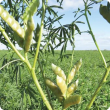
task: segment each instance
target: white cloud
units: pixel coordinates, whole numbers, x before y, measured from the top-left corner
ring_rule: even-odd
[[[64,10],[74,9],[78,9],[76,8],[80,7],[84,6],[83,0],[63,0],[63,5],[62,6]],[[55,1],[57,0],[48,0],[49,5],[58,5],[60,4]]]
[[[63,8],[66,9],[71,9],[69,8],[74,9],[75,9],[79,7],[82,7],[84,5],[83,0],[64,0],[63,3]]]

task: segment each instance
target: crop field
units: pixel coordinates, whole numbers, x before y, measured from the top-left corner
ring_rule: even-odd
[[[5,66],[4,68],[0,70],[0,107],[1,107],[5,110],[21,110],[21,106],[23,110],[27,110],[24,108],[28,108],[28,110],[36,110],[34,109],[41,110],[47,110],[41,98],[39,93],[35,87],[35,86],[30,75],[25,67],[21,66],[20,65],[19,69],[16,74],[16,70],[15,68],[17,67],[18,63],[14,62],[9,65]],[[74,94],[78,94],[82,96],[82,100],[80,104],[72,106],[66,110],[85,110],[85,108],[89,102],[92,96],[105,72],[104,65],[99,53],[95,50],[89,50],[87,51],[74,51],[73,60],[73,66],[81,57],[82,59],[82,65],[78,72],[73,80],[74,83],[78,78],[79,80],[78,87]],[[48,53],[48,58],[47,62],[45,66],[45,76],[49,78],[56,83],[55,75],[52,71],[51,69],[51,65],[52,63],[62,68],[67,76],[71,69],[70,67],[71,59],[71,55],[69,55],[63,58],[62,61],[59,59],[60,55],[60,51],[55,51],[54,56],[50,53]],[[110,75],[109,75],[105,84],[103,85],[101,90],[95,100],[92,107],[91,106],[91,110],[108,110],[106,109],[110,107]],[[11,51],[9,52],[5,50],[1,50],[0,53],[0,68],[4,65],[10,61],[10,59],[14,59],[19,58]],[[24,101],[22,97],[23,97],[23,92],[24,88],[26,93],[28,94],[27,89],[28,85],[34,89],[34,92],[30,94],[35,95],[30,97],[31,98],[31,102],[27,101],[29,100]],[[36,75],[46,95],[46,93],[43,78],[41,73],[40,72],[38,67],[36,67]],[[54,95],[50,92],[51,96],[51,100],[55,110],[61,110],[61,107],[58,101]],[[110,65],[110,51],[104,50],[102,52],[105,57],[107,64]],[[29,59],[32,63],[33,62],[32,55],[29,55]],[[68,51],[64,54],[71,54],[71,51]],[[18,62],[22,64],[18,59]],[[26,96],[28,100],[28,95],[26,95]],[[23,55],[22,51],[21,52]]]

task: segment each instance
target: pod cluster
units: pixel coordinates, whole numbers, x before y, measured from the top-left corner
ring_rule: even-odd
[[[15,20],[14,17],[9,14],[8,11],[5,10],[1,4],[0,7],[0,15],[3,20],[11,27],[14,32],[14,35],[13,33],[15,40],[16,42],[17,40],[18,45],[23,48],[25,52],[28,52],[30,48],[31,42],[33,35],[34,28],[35,28],[32,16],[33,16],[35,12],[36,12],[39,5],[39,0],[32,0],[30,4],[27,7],[22,17],[23,20],[26,25],[25,24],[25,29],[22,28],[18,22],[18,21]]]
[[[82,63],[82,59],[80,59],[74,66],[70,72],[66,78],[66,76],[63,70],[59,67],[53,64],[52,65],[52,69],[54,73],[56,76],[56,84],[49,79],[50,78],[45,78],[46,84],[50,89],[55,96],[56,94],[56,96],[60,102],[61,102],[64,109],[65,109],[72,105],[79,104],[81,101],[81,96],[77,94],[73,94],[77,88],[78,86],[78,81],[77,79],[75,83],[72,83],[72,81],[77,71],[79,71],[79,67],[80,68]]]
[[[9,14],[8,11],[5,10],[2,6],[1,4],[0,7],[0,15],[3,20],[19,35],[19,37],[24,38],[24,30],[14,18],[14,17]]]

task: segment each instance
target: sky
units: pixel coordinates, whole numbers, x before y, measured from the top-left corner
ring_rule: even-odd
[[[104,19],[103,18],[100,14],[99,11],[100,4],[94,4],[92,9],[90,9],[91,13],[91,16],[88,15],[89,17],[90,24],[94,34],[97,42],[101,50],[110,50],[110,34],[109,32],[110,28],[110,24]],[[84,5],[83,0],[64,0],[63,3],[62,8],[63,6],[63,10],[59,9],[55,10],[58,11],[58,15],[60,15],[65,14],[63,19],[60,20],[60,21],[62,25],[65,24],[69,24],[73,21],[75,20],[73,11],[77,11],[78,8],[84,9]],[[84,33],[80,35],[75,35],[75,50],[96,50],[96,47],[94,43],[90,34]],[[86,23],[84,24],[78,24],[79,27],[81,31],[85,31],[89,30],[89,29],[84,16],[80,18],[79,21],[81,20],[82,21]],[[57,0],[48,0],[48,4],[51,5],[58,5],[56,1]],[[71,50],[72,48],[70,44],[68,42],[67,49],[67,50]],[[105,5],[108,3],[106,2],[108,1],[104,0],[101,4]],[[4,47],[1,43],[0,45],[0,49],[5,49],[5,45]],[[34,19],[35,21],[35,24],[37,24],[36,22],[41,22],[40,21],[39,19],[36,21],[36,19]],[[56,25],[57,28],[59,26],[57,22]],[[60,47],[59,47],[58,50],[62,48]]]

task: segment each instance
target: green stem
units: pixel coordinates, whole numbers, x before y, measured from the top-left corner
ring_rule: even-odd
[[[51,100],[51,97],[49,91],[45,82],[45,76],[43,68],[40,61],[40,58],[38,58],[38,61],[42,75],[44,82],[46,90],[48,96],[49,102],[53,110],[54,110]]]
[[[95,37],[93,33],[88,19],[87,12],[87,2],[85,2],[85,15],[88,26],[89,27],[90,33],[97,48],[99,52],[104,63],[104,64],[106,71],[102,78],[102,79],[97,88],[90,101],[90,102],[86,108],[86,110],[89,110],[93,103],[95,99],[103,84],[105,82],[110,70],[110,66],[108,69],[107,66],[107,65],[104,57],[101,51],[100,50],[100,49],[96,41]]]
[[[110,71],[110,67],[105,69],[107,70],[106,71],[104,75],[103,76],[103,77],[96,90],[92,97],[92,100],[91,98],[90,102],[86,108],[86,110],[89,110],[91,107],[96,97],[102,86],[106,81],[107,76],[108,76]]]
[[[23,62],[25,62],[25,59],[19,52],[10,40],[7,34],[4,29],[0,26],[0,30],[5,38],[8,42],[12,48],[16,53]]]
[[[32,77],[36,86],[42,97],[42,98],[48,109],[48,110],[52,110],[52,109],[44,93],[43,92],[41,87],[36,76],[34,68],[32,68],[31,73],[32,73]]]
[[[71,68],[73,65],[73,60],[74,48],[74,44],[73,42],[72,47],[73,47],[72,52],[71,64]],[[71,31],[72,35],[73,41],[74,39],[75,29],[74,27],[74,32],[72,33]]]
[[[43,92],[43,91],[39,83],[35,73],[35,68],[32,68],[28,60],[27,58],[25,62],[28,68],[31,75],[36,86],[44,102],[49,110],[53,110],[52,109],[44,93]]]
[[[104,57],[98,45],[94,35],[91,28],[88,18],[87,13],[87,4],[86,6],[87,1],[85,4],[85,15],[86,19],[90,32],[90,33],[95,44],[103,60],[103,62],[106,69],[107,67],[107,65]]]
[[[45,0],[42,0],[42,16],[40,30],[39,37],[37,47],[34,61],[33,66],[34,69],[37,61],[40,45],[40,44],[42,36],[44,23],[45,11]]]

